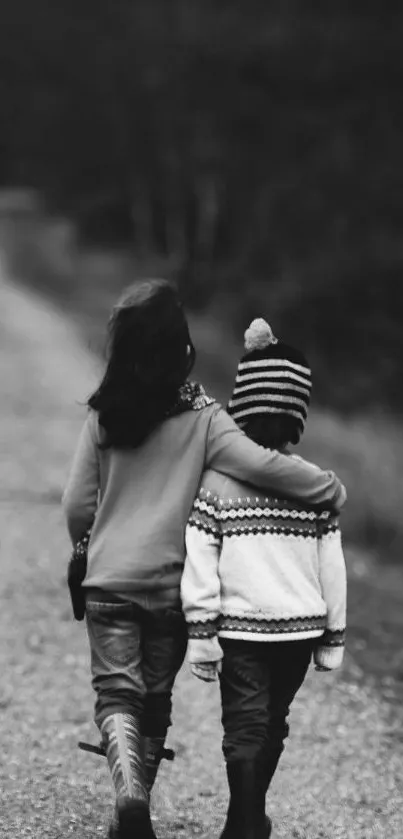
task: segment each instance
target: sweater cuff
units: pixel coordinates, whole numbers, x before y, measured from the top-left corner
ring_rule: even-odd
[[[217,618],[210,618],[210,619],[198,621],[187,621],[188,636],[189,638],[198,639],[207,639],[216,636],[217,632]]]
[[[203,663],[220,661],[223,657],[223,652],[218,640],[217,636],[211,638],[197,639],[190,639],[188,643],[188,657],[191,664]]]
[[[326,628],[324,633],[320,639],[320,646],[333,647],[342,647],[345,645],[346,635],[346,629],[333,629]]]
[[[334,646],[318,645],[314,651],[314,661],[316,665],[332,670],[341,667],[344,654],[344,646]]]

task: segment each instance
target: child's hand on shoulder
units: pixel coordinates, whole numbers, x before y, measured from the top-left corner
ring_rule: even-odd
[[[208,682],[212,682],[217,681],[222,669],[222,661],[216,661],[212,662],[195,663],[191,664],[191,671],[193,675],[202,680]]]

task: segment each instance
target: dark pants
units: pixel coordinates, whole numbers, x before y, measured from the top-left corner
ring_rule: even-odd
[[[311,640],[272,642],[233,640],[221,638],[220,642],[224,652],[223,666],[220,681],[222,704],[222,720],[224,729],[223,752],[227,763],[242,760],[257,759],[262,766],[267,789],[277,766],[289,729],[287,719],[291,703],[304,680],[309,666],[315,641]]]
[[[97,695],[95,706],[95,721],[98,727],[109,714],[124,713],[134,714],[140,718],[142,735],[152,737],[164,737],[171,722],[172,690],[176,676],[182,665],[186,653],[187,633],[178,593],[139,593],[135,603],[106,591],[89,589],[86,598],[86,618],[91,654],[92,683]]]

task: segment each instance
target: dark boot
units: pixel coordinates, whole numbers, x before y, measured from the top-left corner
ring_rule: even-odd
[[[272,831],[272,822],[269,816],[265,812],[266,802],[266,795],[268,790],[269,784],[267,778],[267,774],[265,771],[265,767],[263,767],[259,776],[259,787],[260,805],[265,813],[265,817],[266,831],[266,839],[270,839]]]
[[[259,783],[259,794],[261,798],[263,808],[265,809],[266,800],[266,796],[270,785],[278,764],[283,748],[282,744],[278,749],[277,753],[273,753],[267,757],[262,759],[260,764]],[[266,814],[267,835],[267,839],[269,839],[272,831],[272,823],[270,817]]]
[[[172,761],[174,758],[174,752],[170,749],[165,749],[165,736],[161,737],[151,737],[145,736],[144,739],[145,761],[145,771],[147,790],[150,793],[154,785],[161,760],[164,759]]]
[[[101,726],[102,737],[110,770],[116,793],[116,801],[115,814],[109,833],[110,839],[146,839],[155,839],[150,817],[149,806],[149,796],[146,783],[143,750],[143,743],[140,732],[138,719],[133,715],[122,713],[116,713],[109,716],[104,720]]]
[[[264,807],[264,798],[262,794],[261,775],[261,766],[257,760],[250,759],[228,762],[226,767],[230,793],[230,799],[226,823],[222,835],[222,839],[268,839],[268,827]]]

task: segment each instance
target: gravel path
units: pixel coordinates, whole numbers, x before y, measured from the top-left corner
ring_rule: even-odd
[[[0,764],[0,837],[77,837],[89,839],[104,835],[113,796],[104,760],[78,751],[75,744],[79,738],[98,739],[92,718],[92,696],[89,684],[87,643],[83,627],[73,622],[64,582],[68,544],[59,506],[60,491],[83,415],[82,403],[95,380],[95,366],[73,329],[61,314],[11,285],[3,276],[0,282],[0,388],[2,393],[0,419],[0,534],[1,564],[0,593],[0,658],[2,678],[0,686],[1,759]],[[403,749],[400,712],[395,708],[392,714],[368,682],[357,686],[362,675],[349,653],[343,674],[322,675],[312,672],[297,699],[291,715],[291,736],[268,801],[275,825],[273,839],[400,839],[403,835]],[[216,687],[195,682],[185,667],[176,686],[175,723],[169,738],[178,755],[173,765],[163,765],[153,804],[159,838],[180,836],[218,837],[226,806],[225,779],[220,750],[219,702]]]

